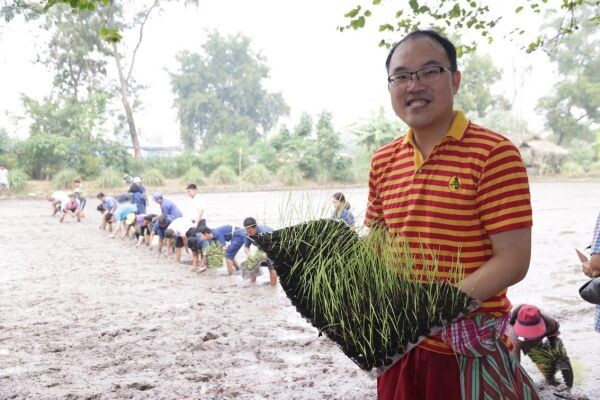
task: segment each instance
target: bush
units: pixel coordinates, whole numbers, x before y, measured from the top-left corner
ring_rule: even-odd
[[[113,169],[105,169],[99,176],[96,181],[96,185],[101,188],[112,188],[117,187],[123,185],[122,174],[117,171]]]
[[[193,166],[195,167],[188,168],[190,169],[184,174],[183,179],[185,186],[189,184],[195,184],[198,186],[204,184],[204,175],[202,171],[197,167]]]
[[[303,175],[301,171],[297,165],[293,164],[288,164],[283,166],[278,170],[277,175],[279,179],[285,184],[289,186],[293,186],[298,184],[303,180]]]
[[[244,181],[256,185],[261,185],[272,182],[272,174],[264,165],[260,164],[255,164],[244,171],[242,176]]]
[[[79,177],[78,172],[72,169],[64,169],[56,174],[53,179],[53,183],[55,187],[62,189],[71,189],[73,186],[73,181]]]
[[[347,157],[336,157],[333,162],[331,168],[330,174],[332,179],[336,181],[346,182],[350,182],[354,181],[353,164],[351,158]]]
[[[138,176],[142,176],[146,168],[145,162],[141,159],[137,159],[133,157],[128,157],[127,159],[125,171],[126,172],[131,176],[133,177]]]
[[[162,172],[158,169],[154,168],[155,169],[150,169],[146,172],[145,172],[143,176],[143,180],[144,184],[151,186],[158,186],[163,185],[165,178]]]
[[[562,164],[561,169],[561,175],[568,176],[570,177],[583,175],[585,172],[584,167],[572,161],[567,161]]]
[[[20,192],[24,190],[27,185],[28,176],[25,172],[19,169],[9,170],[9,176],[8,174],[9,182],[9,189],[13,192]]]
[[[214,170],[210,176],[210,180],[213,184],[222,185],[234,184],[237,183],[238,178],[236,174],[233,169],[227,166],[223,165]]]

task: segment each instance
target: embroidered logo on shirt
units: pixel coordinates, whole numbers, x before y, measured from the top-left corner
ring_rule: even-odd
[[[460,178],[457,176],[453,176],[450,180],[448,186],[452,192],[458,192],[460,189],[462,184]]]

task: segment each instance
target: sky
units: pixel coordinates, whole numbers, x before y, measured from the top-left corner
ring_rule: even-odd
[[[394,118],[390,105],[384,65],[387,50],[376,46],[382,37],[374,22],[361,31],[338,32],[336,27],[345,23],[343,15],[356,3],[315,0],[297,1],[265,0],[201,0],[198,7],[185,7],[180,4],[166,4],[162,13],[153,15],[147,24],[134,69],[137,82],[147,87],[140,95],[143,106],[135,115],[142,144],[179,144],[179,128],[168,73],[176,70],[175,55],[182,50],[199,51],[206,38],[206,30],[215,29],[224,34],[241,33],[251,38],[253,50],[265,56],[270,69],[270,76],[264,85],[271,91],[280,92],[291,109],[290,115],[279,122],[294,126],[303,110],[315,117],[322,110],[332,111],[335,127],[344,132],[355,122],[370,118],[382,107],[390,118]],[[0,27],[0,124],[15,138],[27,137],[28,120],[16,118],[23,115],[21,94],[40,99],[52,90],[52,73],[36,61],[50,35],[37,27],[38,23],[15,20],[8,25],[2,21]],[[493,90],[513,100],[513,110],[528,121],[532,131],[543,131],[543,121],[535,111],[536,99],[550,92],[555,69],[542,53],[527,55],[518,47],[527,41],[522,39],[517,43],[502,39],[500,30],[493,44],[481,43],[477,52],[490,54],[502,73],[501,81]],[[531,14],[513,15],[514,1],[496,3],[498,13],[511,21],[504,29],[520,25],[535,28],[541,21]],[[122,43],[131,49],[137,38],[133,31]],[[112,78],[116,78],[116,67],[110,62],[109,71]]]

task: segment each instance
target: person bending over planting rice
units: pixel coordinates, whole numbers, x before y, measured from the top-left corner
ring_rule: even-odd
[[[371,162],[368,203],[365,222],[368,227],[385,229],[394,237],[398,251],[408,251],[415,263],[409,267],[417,277],[427,275],[439,281],[449,281],[482,304],[479,308],[443,329],[440,335],[429,336],[378,377],[377,389],[379,399],[435,400],[476,399],[485,398],[538,399],[535,388],[530,378],[510,354],[505,342],[511,304],[506,295],[507,288],[525,278],[530,261],[532,216],[527,173],[517,148],[505,137],[470,121],[464,113],[453,108],[453,100],[460,87],[461,79],[454,45],[435,31],[415,31],[406,36],[390,50],[386,62],[389,94],[394,112],[410,127],[406,133],[376,151]]]
[[[129,203],[125,203],[118,206],[114,212],[112,218],[109,223],[115,222],[117,226],[115,231],[110,235],[111,238],[115,238],[117,234],[122,232],[121,237],[123,239],[125,238],[127,233],[126,224],[126,220],[129,215],[133,215],[134,219],[137,211],[137,205]]]
[[[335,220],[340,220],[347,224],[348,226],[353,227],[355,223],[355,219],[353,215],[350,210],[351,206],[346,200],[344,195],[340,192],[336,192],[332,197],[332,202],[334,209],[332,213],[331,218]]]
[[[66,201],[68,200],[68,195],[66,192],[62,191],[55,191],[49,196],[47,198],[51,205],[52,216],[54,217],[60,210],[61,212],[61,204]]]
[[[198,228],[198,232],[201,240],[206,242],[215,241],[219,243],[224,249],[228,274],[232,274],[234,270],[239,270],[240,268],[235,258],[237,253],[244,243],[246,236],[245,232],[243,229],[229,225],[226,225],[211,229],[205,226]]]
[[[81,220],[81,204],[75,193],[70,193],[67,200],[63,201],[61,205],[61,216],[59,222],[63,224],[66,215],[70,215],[72,217],[76,218],[79,223]]]
[[[252,243],[249,237],[260,234],[265,233],[269,233],[273,232],[273,229],[265,225],[258,225],[256,219],[252,217],[248,217],[243,221],[243,225],[245,230],[246,235],[244,242],[244,250],[247,257],[250,253],[250,248]],[[273,287],[277,285],[277,274],[271,262],[267,258],[266,262],[268,270],[269,270],[270,284]],[[256,283],[256,276],[252,276],[250,279],[251,283]]]
[[[165,231],[165,236],[167,243],[166,256],[168,256],[172,247],[172,242],[174,241],[176,263],[181,263],[181,249],[184,248],[187,254],[189,253],[188,242],[188,237],[194,237],[196,230],[193,222],[189,219],[185,217],[181,217],[174,220],[170,223]]]
[[[97,197],[101,202],[98,209],[102,214],[102,222],[99,228],[100,229],[104,230],[108,224],[109,232],[112,232],[112,226],[113,214],[119,205],[119,204],[115,198],[110,196],[106,196],[104,193],[100,192]]]
[[[547,383],[554,386],[558,385],[554,375],[560,370],[566,386],[570,389],[573,385],[573,370],[565,348],[560,337],[559,322],[532,305],[524,304],[518,306],[512,311],[510,323],[513,327],[513,353],[520,361],[520,353],[522,352],[530,357],[544,376]]]

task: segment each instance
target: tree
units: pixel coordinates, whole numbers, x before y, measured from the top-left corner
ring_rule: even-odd
[[[312,119],[309,114],[304,110],[301,115],[300,119],[298,123],[294,129],[294,135],[298,137],[310,137],[312,133],[313,125]]]
[[[491,93],[491,88],[501,77],[501,73],[495,66],[490,56],[486,55],[469,54],[464,61],[464,65],[461,69],[462,74],[461,87],[455,100],[458,107],[468,114],[475,111],[480,118],[484,118],[488,111],[493,108],[508,108],[509,101],[502,96],[496,96]]]
[[[379,25],[379,31],[387,33],[401,32],[405,34],[424,26],[435,26],[439,29],[461,34],[461,36],[478,36],[492,43],[496,28],[510,20],[501,16],[490,6],[491,2],[480,0],[460,0],[456,1],[436,0],[410,0],[393,9],[382,7],[386,2],[379,0],[363,0],[344,15],[349,20],[346,25],[337,27],[341,32],[350,29],[356,30],[364,28],[368,20],[373,16],[375,7],[378,11],[384,9],[391,14],[386,21]],[[562,17],[555,36],[548,38],[541,33],[531,42],[524,47],[528,53],[560,41],[564,37],[576,32],[580,25],[587,20],[596,25],[600,24],[600,0],[521,0],[519,5],[514,9],[514,14],[522,13],[528,10],[536,15],[557,7]],[[457,48],[459,55],[472,51],[476,48],[476,39],[468,43],[460,44]],[[523,35],[528,28],[514,27],[511,36]],[[587,6],[592,6],[588,15],[576,14],[576,12]],[[391,43],[386,38],[382,38],[378,45],[390,47]]]
[[[170,73],[180,125],[182,142],[189,148],[209,146],[220,140],[222,136],[238,132],[244,132],[252,143],[270,130],[281,116],[287,114],[289,110],[280,93],[268,93],[261,82],[268,77],[269,69],[263,56],[250,50],[250,39],[241,35],[223,37],[217,32],[212,32],[202,47],[203,53],[182,52],[177,55],[179,66],[178,71]]]
[[[331,113],[327,111],[323,111],[319,116],[316,126],[316,140],[321,156],[320,163],[326,171],[331,171],[334,163],[339,154],[339,152],[342,146],[341,145],[339,133],[335,132],[332,122],[332,117]]]
[[[97,135],[94,134],[97,128],[103,124],[105,120],[105,111],[108,95],[103,92],[92,93],[85,101],[76,102],[70,97],[60,100],[54,100],[48,98],[41,102],[28,97],[23,97],[23,103],[25,108],[25,112],[32,121],[30,128],[31,135],[56,135],[73,138],[81,142],[91,142]]]
[[[585,23],[579,31],[565,38],[558,47],[555,58],[557,63],[560,77],[555,82],[551,95],[541,98],[538,104],[538,110],[544,113],[546,121],[546,127],[551,130],[557,144],[568,144],[576,138],[590,143],[595,141],[596,136],[594,131],[600,123],[600,76],[598,72],[600,68],[600,39],[596,34],[596,23]]]
[[[355,135],[358,136],[359,140],[358,144],[364,147],[370,155],[378,148],[383,146],[398,137],[404,134],[408,128],[401,120],[397,119],[390,120],[386,118],[383,107],[378,110],[378,114],[366,121],[353,127],[351,132]]]

